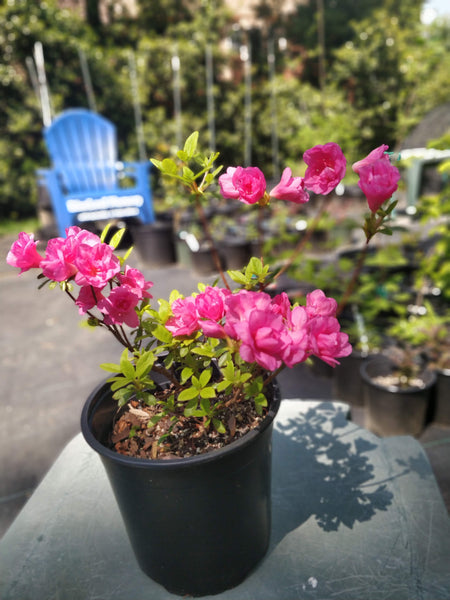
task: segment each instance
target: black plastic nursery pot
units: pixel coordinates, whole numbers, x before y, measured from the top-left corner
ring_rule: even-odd
[[[123,456],[108,448],[108,439],[117,405],[108,384],[104,383],[91,393],[84,406],[81,419],[82,432],[89,445],[99,454],[107,474],[124,521],[131,544],[140,567],[147,575],[174,594],[200,596],[220,593],[241,583],[266,554],[269,542],[271,523],[271,446],[273,423],[281,401],[279,388],[274,385],[274,395],[269,412],[259,427],[224,448],[190,458],[150,460]]]
[[[246,266],[252,256],[252,247],[250,241],[239,239],[230,239],[232,238],[221,241],[218,245],[219,249],[225,263],[226,269],[239,270]]]
[[[440,424],[446,425],[450,425],[450,369],[439,369],[435,372],[437,377],[434,398],[433,415],[432,413],[433,420]]]
[[[360,368],[362,364],[366,359],[367,355],[354,350],[350,355],[339,359],[339,364],[333,369],[332,376],[333,397],[356,406],[360,406],[364,404],[363,395],[363,385],[360,373]]]
[[[368,359],[361,365],[360,371],[363,384],[364,398],[366,410],[366,419],[365,426],[371,431],[382,437],[398,435],[411,435],[417,437],[423,430],[429,405],[436,379],[435,373],[428,369],[421,374],[424,383],[423,387],[410,387],[402,388],[395,386],[385,387],[373,380],[378,376],[390,374],[393,370],[392,364],[384,355]]]
[[[163,220],[148,224],[135,225],[130,228],[132,238],[135,246],[142,260],[147,264],[153,266],[160,266],[174,263],[176,259],[175,254],[175,245],[173,233],[173,226],[171,221]]]

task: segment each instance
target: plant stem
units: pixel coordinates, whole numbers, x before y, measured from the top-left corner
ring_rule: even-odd
[[[132,344],[128,340],[124,331],[123,332],[123,337],[115,326],[106,324],[90,311],[88,309],[85,314],[91,318],[96,320],[99,326],[104,327],[110,331],[119,342],[119,343],[132,352],[134,351]],[[73,302],[76,303],[76,299],[68,289],[65,289],[66,294],[70,297]]]
[[[214,263],[217,269],[226,288],[230,291],[230,288],[223,271],[218,253],[213,239],[210,230],[207,219],[202,206],[198,194],[195,197],[195,204],[197,213],[200,219],[201,223],[205,236],[207,240],[211,246],[211,251]]]
[[[321,202],[319,206],[319,209],[314,219],[310,228],[308,228],[304,236],[302,236],[298,244],[287,261],[279,271],[274,275],[273,282],[279,277],[287,270],[288,270],[294,261],[299,255],[303,250],[306,244],[308,243],[316,229],[325,211],[325,202],[326,198],[321,196]]]
[[[340,315],[346,306],[359,278],[360,274],[366,258],[368,249],[368,239],[365,245],[360,252],[357,263],[353,271],[352,277],[349,282],[342,296],[337,309],[336,316]]]

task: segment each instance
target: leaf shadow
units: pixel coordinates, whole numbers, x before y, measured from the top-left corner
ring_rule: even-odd
[[[392,502],[393,495],[385,482],[375,482],[375,468],[370,455],[378,446],[364,436],[363,430],[349,423],[345,411],[337,410],[330,402],[324,402],[281,424],[278,422],[273,434],[273,462],[272,493],[273,511],[272,546],[276,545],[289,533],[313,516],[319,527],[325,531],[337,531],[341,525],[352,529],[355,523],[370,520],[377,511],[386,511]],[[355,429],[361,432],[360,437],[354,435]]]

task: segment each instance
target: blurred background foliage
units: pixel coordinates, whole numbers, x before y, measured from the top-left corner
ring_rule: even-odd
[[[178,125],[174,116],[173,55],[180,57],[181,140],[198,128],[205,144],[209,141],[205,57],[207,44],[213,51],[216,147],[225,166],[245,162],[245,69],[240,52],[243,44],[251,44],[251,162],[261,167],[269,178],[277,175],[273,159],[273,102],[275,98],[279,164],[291,166],[295,174],[300,174],[302,152],[316,143],[339,142],[351,161],[383,142],[395,147],[429,110],[449,100],[450,84],[448,69],[450,49],[450,23],[442,20],[426,26],[419,21],[423,0],[308,1],[289,15],[284,14],[280,0],[261,0],[257,9],[258,27],[243,29],[222,0],[136,0],[137,14],[114,10],[116,3],[106,3],[107,19],[100,17],[100,0],[84,0],[83,12],[60,8],[55,0],[0,0],[0,104],[0,218],[19,219],[36,213],[37,191],[35,170],[49,163],[42,136],[42,115],[27,66],[36,42],[43,44],[47,77],[54,114],[71,107],[89,106],[80,64],[80,50],[86,57],[94,90],[97,111],[113,121],[117,128],[121,158],[137,159],[138,149],[130,74],[130,51],[136,59],[140,106],[142,110],[147,156],[163,155],[177,142]],[[269,73],[268,47],[274,41],[274,78]],[[325,45],[319,44],[321,29],[325,34]]]

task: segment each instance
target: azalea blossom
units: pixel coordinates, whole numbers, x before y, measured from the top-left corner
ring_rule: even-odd
[[[119,282],[123,285],[127,285],[141,298],[152,298],[152,296],[147,290],[153,286],[153,282],[145,281],[145,278],[141,271],[135,268],[132,268],[127,265],[126,264],[124,274],[119,273],[117,277]]]
[[[358,185],[366,197],[368,202],[369,207],[372,213],[377,212],[384,202],[389,199],[398,188],[398,182],[401,176],[399,170],[390,163],[389,156],[383,152],[389,147],[384,145],[372,151],[365,159],[358,162],[353,165],[353,170],[359,174],[360,179]]]
[[[383,144],[370,152],[365,158],[359,161],[355,162],[352,166],[353,171],[358,174],[359,174],[361,168],[372,165],[375,162],[384,156],[389,160],[387,155],[385,153],[390,146]]]
[[[310,346],[310,353],[314,355],[331,366],[338,364],[337,358],[347,356],[351,353],[352,347],[348,341],[348,335],[340,331],[340,326],[338,321],[335,317],[319,316],[309,320]]]
[[[32,268],[36,268],[40,266],[43,257],[38,253],[36,248],[37,244],[34,240],[34,235],[21,232],[18,237],[18,239],[12,245],[10,250],[7,255],[6,262],[13,267],[20,268],[20,274]]]
[[[308,316],[305,307],[301,306],[296,306],[290,311],[286,325],[286,335],[287,343],[282,355],[282,359],[286,366],[291,368],[297,364],[302,362],[308,357],[310,342],[308,323]]]
[[[225,330],[228,336],[234,339],[238,339],[239,335],[238,330],[240,322],[248,320],[248,316],[252,311],[259,310],[265,311],[270,310],[271,298],[266,292],[256,292],[245,290],[241,290],[238,292],[230,295],[226,300],[226,317]]]
[[[281,365],[283,352],[287,344],[286,337],[286,332],[281,315],[278,315],[270,311],[258,310],[253,310],[247,316],[247,320],[242,320],[235,324],[235,329],[241,342],[239,352],[244,361],[251,363],[255,362],[264,368],[270,371],[274,371]]]
[[[318,145],[306,151],[303,156],[304,162],[308,165],[304,179],[306,188],[318,194],[326,195],[332,191],[344,177],[346,170],[346,159],[339,145],[331,142],[323,145]]]
[[[173,316],[169,318],[165,324],[165,327],[175,336],[188,336],[199,330],[200,326],[194,298],[192,296],[187,298],[180,298],[174,301],[171,306]]]
[[[133,289],[126,285],[122,285],[112,289],[108,297],[102,297],[97,305],[100,311],[105,314],[105,324],[116,324],[120,325],[124,324],[134,328],[138,327],[139,323],[139,319],[135,309],[140,299]]]
[[[303,177],[292,177],[292,172],[290,168],[286,167],[283,172],[280,181],[271,191],[269,195],[274,198],[281,200],[290,201],[299,204],[305,203],[309,200],[309,196],[305,189],[305,182]]]
[[[69,280],[76,274],[78,269],[75,265],[75,261],[77,253],[78,244],[75,236],[70,236],[64,239],[59,237],[48,240],[45,256],[42,260],[40,265],[44,276],[54,281],[60,282]]]
[[[75,281],[79,286],[87,285],[91,285],[95,287],[104,287],[120,270],[120,261],[114,256],[112,248],[108,245],[103,243],[99,243],[92,246],[85,243],[80,243],[76,250],[75,264],[77,268],[75,276]]]
[[[239,167],[235,168],[231,167],[227,169],[226,173],[219,177],[219,184],[221,189],[222,195],[226,198],[238,199],[246,204],[255,204],[261,201],[264,197],[266,190],[266,180],[261,170],[257,167]]]
[[[306,311],[309,317],[320,316],[336,316],[337,304],[336,299],[327,297],[323,291],[319,289],[317,289],[306,295]]]
[[[219,176],[218,181],[221,191],[223,197],[230,199],[235,199],[239,198],[239,190],[235,186],[233,180],[233,176],[236,170],[236,167],[228,167],[226,171],[223,175]]]
[[[82,315],[96,306],[99,301],[103,298],[101,292],[103,288],[95,288],[89,285],[81,287],[79,293],[78,297],[75,303],[79,308],[79,314]]]

